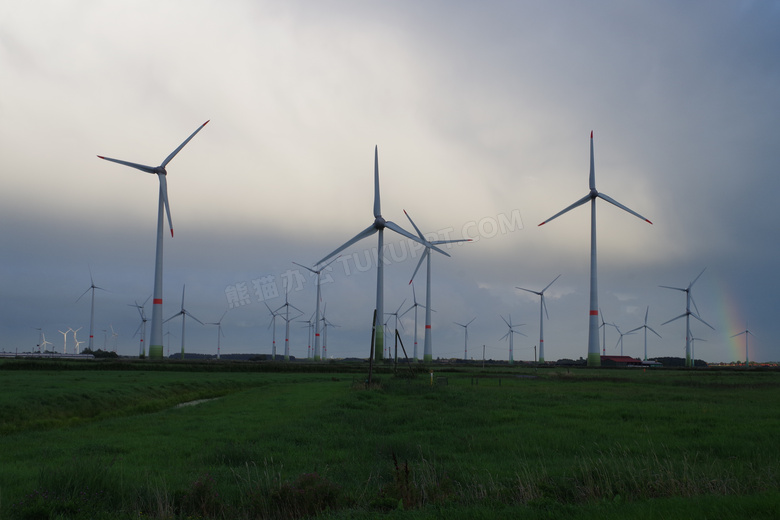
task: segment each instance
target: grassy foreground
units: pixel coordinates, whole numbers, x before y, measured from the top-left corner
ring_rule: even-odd
[[[0,518],[299,518],[316,515],[331,519],[384,518],[780,518],[780,373],[748,371],[533,370],[513,368],[444,372],[434,386],[426,373],[412,379],[380,374],[378,386],[366,391],[358,374],[137,370],[10,370],[14,365],[0,364]],[[189,407],[175,404],[211,398]]]

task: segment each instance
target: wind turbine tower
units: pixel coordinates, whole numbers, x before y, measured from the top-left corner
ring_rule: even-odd
[[[372,224],[325,257],[314,264],[319,265],[358,241],[377,233],[378,239],[376,306],[377,317],[375,331],[375,359],[380,362],[383,358],[384,344],[384,331],[382,321],[384,314],[384,287],[383,283],[384,277],[384,243],[383,230],[387,228],[399,234],[424,245],[425,243],[393,222],[385,220],[381,214],[381,205],[379,183],[378,152],[378,147],[375,147],[374,182],[374,203],[373,208],[374,220]]]
[[[185,289],[186,286],[183,286],[182,297],[182,302],[180,311],[164,321],[163,323],[169,321],[178,316],[182,315],[182,324],[181,347],[181,359],[184,360],[185,352],[185,335],[186,317],[189,316],[190,317],[202,325],[205,324],[185,309],[184,305]],[[150,358],[151,356],[151,345],[150,347]]]
[[[163,286],[162,282],[163,272],[163,230],[164,212],[167,216],[172,238],[173,232],[167,189],[167,174],[166,167],[169,163],[181,150],[209,121],[207,121],[199,127],[177,148],[164,160],[160,166],[155,167],[99,156],[99,158],[137,169],[147,173],[157,175],[159,182],[158,213],[156,247],[151,333],[151,339],[149,349],[149,358],[154,359],[163,359],[163,353]],[[92,337],[90,337],[90,349],[92,346]],[[182,345],[185,340],[182,336]]]
[[[218,338],[217,347],[217,359],[220,360],[221,339],[224,335],[223,331],[222,333],[221,323],[227,312],[226,310],[221,317],[217,322],[213,322],[207,323],[211,325],[215,325],[218,327],[217,340]]]
[[[591,132],[590,143],[590,156],[589,193],[580,199],[543,222],[539,226],[547,223],[565,213],[590,201],[591,205],[591,250],[590,281],[589,327],[588,344],[588,351],[587,366],[600,366],[601,363],[598,346],[599,313],[598,298],[597,258],[596,221],[596,199],[600,198],[651,224],[649,220],[596,189],[595,182],[594,152],[593,143],[593,132]]]
[[[321,291],[321,286],[320,282],[321,272],[325,269],[339,257],[336,257],[326,264],[322,265],[317,269],[308,267],[304,265],[295,262],[291,262],[294,264],[304,268],[316,275],[316,293],[315,316],[315,323],[314,360],[318,362],[321,358],[320,333],[320,313]]]
[[[661,286],[659,287],[681,291],[686,293],[686,312],[661,324],[664,325],[681,318],[686,317],[686,340],[685,344],[686,362],[685,367],[692,367],[691,353],[691,345],[690,341],[691,337],[690,322],[690,316],[692,316],[713,330],[715,329],[700,317],[698,315],[698,309],[693,298],[691,293],[692,287],[704,272],[704,268],[701,273],[685,288],[666,286]],[[696,313],[690,310],[692,302]]]
[[[631,330],[627,333],[635,332],[641,329],[644,329],[644,361],[647,361],[647,330],[649,330],[655,334],[660,338],[662,337],[657,332],[647,325],[648,316],[649,310],[649,306],[647,306],[646,313],[644,321],[644,325]]]
[[[424,342],[424,362],[428,363],[432,361],[432,356],[431,301],[431,249],[435,250],[449,257],[452,256],[435,246],[446,244],[473,241],[469,239],[443,240],[428,241],[404,209],[404,212],[417,233],[425,248],[425,249],[411,278],[409,283],[411,284],[424,259],[427,259],[426,270],[426,302],[425,307],[426,311],[425,316],[426,320]]]
[[[508,321],[501,316],[500,316],[504,322],[508,327],[508,332],[503,336],[499,339],[502,340],[508,337],[509,341],[509,363],[510,365],[514,363],[513,352],[513,335],[516,334],[526,335],[518,331],[514,330],[514,327],[519,327],[525,324],[515,325],[511,324],[511,313]]]
[[[90,350],[94,350],[93,346],[94,332],[94,319],[95,297],[95,289],[106,290],[102,288],[95,285],[90,268],[90,274],[91,286],[75,301],[78,302],[87,292],[92,291],[91,300],[90,330],[89,342],[88,347]]]
[[[460,326],[464,328],[464,360],[468,359],[467,352],[468,354],[468,326],[477,318],[475,317],[465,324],[457,323],[459,322],[454,322],[455,324]]]
[[[746,329],[738,334],[731,336],[733,338],[745,334],[745,366],[749,368],[749,349],[748,336],[750,335],[755,337],[753,333],[749,331],[746,324]]]
[[[540,306],[540,328],[539,351],[539,363],[545,363],[544,345],[543,320],[545,314],[549,320],[544,295],[545,291],[561,276],[560,274],[542,290],[538,292],[519,287],[515,288],[525,291],[530,292],[539,296],[541,301]]]

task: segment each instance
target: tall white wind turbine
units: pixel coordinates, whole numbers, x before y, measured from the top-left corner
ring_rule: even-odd
[[[432,361],[432,356],[431,301],[431,258],[430,251],[433,249],[449,257],[450,255],[437,247],[436,246],[445,244],[472,241],[472,239],[440,240],[428,241],[405,210],[404,212],[417,233],[425,248],[409,283],[411,284],[423,261],[427,258],[426,273],[426,302],[425,306],[426,312],[426,318],[424,342],[424,362],[428,363]]]
[[[163,291],[162,277],[163,273],[163,228],[164,212],[167,216],[170,231],[173,238],[173,230],[168,198],[166,166],[181,150],[209,121],[206,121],[197,129],[177,148],[164,160],[160,166],[155,167],[99,156],[99,158],[134,168],[144,172],[157,175],[159,182],[158,214],[156,248],[151,333],[151,338],[149,348],[149,358],[154,359],[163,359],[163,309],[162,305]],[[90,349],[92,346],[90,337]]]
[[[184,308],[185,288],[187,287],[183,285],[182,296],[182,300],[181,307],[180,311],[162,322],[165,323],[169,321],[178,316],[182,316],[182,324],[181,347],[181,359],[184,360],[185,354],[185,333],[186,317],[189,316],[190,317],[202,325],[205,324],[197,318]],[[150,358],[151,356],[151,345],[150,347]]]
[[[692,367],[690,341],[691,336],[690,323],[690,316],[692,316],[713,330],[715,329],[700,317],[698,315],[698,309],[692,296],[691,291],[692,287],[704,272],[705,268],[699,274],[686,288],[666,286],[661,285],[660,287],[670,289],[681,291],[686,293],[686,312],[661,324],[663,325],[684,317],[686,318],[686,339],[685,346],[686,358],[685,367]],[[691,304],[692,302],[696,312],[691,311]]]
[[[749,368],[749,349],[748,336],[750,335],[755,337],[755,335],[748,329],[746,324],[746,329],[743,331],[730,337],[733,338],[745,334],[745,366]]]
[[[648,316],[649,312],[649,306],[647,306],[646,313],[644,320],[644,324],[641,326],[633,329],[628,332],[630,333],[635,332],[641,329],[644,329],[644,356],[643,360],[647,362],[647,331],[649,330],[655,334],[661,339],[661,335],[657,333],[654,329],[647,325]]]
[[[380,362],[383,358],[384,340],[383,318],[384,314],[383,306],[384,300],[383,294],[384,250],[384,243],[383,230],[387,228],[399,234],[424,245],[425,243],[393,222],[385,220],[381,214],[381,205],[379,183],[378,152],[378,147],[375,147],[374,182],[374,202],[373,206],[374,222],[368,227],[338,248],[314,264],[319,265],[350,246],[363,239],[377,233],[378,240],[376,306],[377,320],[375,331],[375,359]]]
[[[587,362],[588,366],[601,366],[598,345],[599,314],[598,297],[596,228],[596,199],[600,198],[651,224],[651,221],[596,189],[595,182],[595,176],[593,138],[593,132],[591,132],[590,153],[589,193],[580,199],[543,222],[539,226],[547,223],[565,213],[590,201],[591,205],[591,253],[590,286],[589,323],[588,354]]]
[[[544,346],[543,323],[544,314],[549,320],[549,315],[547,311],[544,294],[545,292],[561,275],[560,274],[543,289],[539,292],[520,287],[515,288],[525,291],[530,292],[539,296],[541,301],[540,306],[540,328],[539,351],[538,361],[541,363],[545,362]]]
[[[67,336],[70,331],[72,331],[73,330],[69,328],[67,331],[63,331],[59,330],[57,331],[64,335],[63,336],[64,341],[63,354],[67,354]]]
[[[88,347],[90,350],[94,350],[93,346],[94,332],[94,319],[95,297],[95,289],[106,290],[94,284],[94,280],[90,268],[90,276],[91,284],[89,288],[75,301],[78,302],[87,292],[92,291],[91,300],[90,330],[90,333]]]
[[[46,346],[48,345],[52,345],[53,347],[53,343],[47,341],[45,337],[45,332],[44,334],[42,330],[41,333],[42,341],[39,347],[41,352],[45,352],[46,350]]]
[[[511,321],[511,313],[508,321],[501,316],[500,316],[504,322],[508,327],[508,332],[503,336],[499,339],[502,340],[508,337],[509,341],[509,364],[513,364],[514,360],[513,355],[513,334],[520,334],[524,336],[526,335],[521,332],[513,329],[516,327],[522,326],[525,324],[513,325]]]
[[[321,358],[320,323],[321,281],[321,272],[325,269],[339,257],[335,257],[329,262],[317,268],[311,268],[293,261],[293,264],[300,266],[316,275],[316,294],[314,336],[315,334],[314,347],[314,360],[318,362]]]
[[[80,344],[86,343],[83,341],[79,341],[77,338],[77,332],[81,330],[82,328],[83,327],[79,327],[79,328],[75,330],[71,329],[73,333],[73,337],[75,345],[74,350],[75,354],[79,354],[80,352]]]
[[[468,326],[477,318],[475,317],[468,321],[465,325],[457,322],[452,322],[464,328],[464,360],[468,359],[467,355],[468,351]]]
[[[323,331],[323,336],[322,353],[323,359],[327,359],[327,343],[328,345],[327,335],[328,327],[339,327],[339,325],[334,324],[326,318],[325,311],[327,309],[323,308],[323,314],[321,320],[323,323],[322,327]]]

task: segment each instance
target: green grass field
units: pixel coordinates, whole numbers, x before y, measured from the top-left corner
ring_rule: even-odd
[[[385,369],[374,388],[364,389],[365,372],[287,371],[285,366],[267,366],[261,371],[241,372],[252,364],[225,364],[221,372],[215,364],[61,364],[8,361],[0,364],[0,518],[300,518],[313,515],[333,519],[392,518],[780,518],[780,373],[730,370],[683,371],[497,368],[437,369],[435,386],[426,372],[414,378],[394,376]],[[175,405],[202,399],[207,401],[180,407]]]

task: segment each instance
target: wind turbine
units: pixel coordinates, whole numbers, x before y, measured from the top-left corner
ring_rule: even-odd
[[[183,284],[182,299],[181,308],[179,312],[168,318],[163,323],[167,322],[178,316],[182,316],[182,326],[181,349],[181,359],[184,360],[185,352],[185,333],[186,317],[189,316],[190,317],[202,325],[205,324],[202,322],[188,311],[184,307],[185,286]],[[150,346],[150,359],[151,357],[151,350],[152,346]]]
[[[600,198],[651,224],[649,220],[596,189],[595,182],[595,176],[593,138],[593,132],[591,132],[590,153],[589,193],[580,199],[543,222],[539,226],[549,222],[567,212],[590,201],[591,205],[591,247],[590,292],[589,321],[588,352],[587,366],[600,366],[600,357],[598,349],[599,308],[598,303],[597,258],[596,223],[596,199]]]
[[[414,339],[413,360],[418,362],[418,351],[417,347],[418,343],[417,338],[418,333],[417,314],[417,307],[423,306],[416,301],[416,295],[413,283],[412,285],[413,295],[413,305],[403,313],[401,314],[401,318],[407,313],[413,309],[414,309]],[[426,308],[425,306],[422,307]]]
[[[46,345],[53,345],[53,343],[47,341],[45,337],[45,333],[41,330],[41,334],[42,340],[40,347],[41,352],[45,352],[46,350]]]
[[[173,231],[167,189],[167,175],[166,166],[181,150],[209,121],[207,121],[199,127],[177,148],[164,160],[160,166],[155,167],[99,156],[99,158],[134,168],[144,172],[157,175],[159,182],[158,214],[156,248],[151,337],[148,356],[152,359],[163,359],[163,354],[163,310],[162,306],[163,290],[162,282],[163,268],[163,223],[164,217],[163,213],[167,213],[168,223],[173,238]],[[92,339],[90,338],[90,349]]]
[[[395,339],[395,332],[397,332],[399,322],[398,320],[400,311],[406,300],[407,299],[404,299],[395,312],[387,313],[385,313],[386,315],[395,317],[394,333],[393,336]],[[396,343],[396,349],[395,356],[397,362],[397,341]],[[403,324],[400,325],[403,327]],[[393,354],[389,355],[393,356]]]
[[[701,338],[691,337],[691,352],[693,364],[694,369],[695,367],[695,341],[705,341],[706,343],[706,340]]]
[[[468,360],[467,355],[468,347],[467,349],[468,341],[468,327],[476,318],[475,316],[474,318],[465,324],[463,324],[456,322],[452,322],[459,326],[464,327],[465,334],[464,337],[464,360]]]
[[[286,324],[285,333],[285,350],[284,357],[285,361],[289,361],[289,352],[290,354],[289,339],[290,323],[293,319],[297,319],[304,312],[299,309],[288,302],[288,292],[285,292],[285,303],[274,312],[278,313],[281,309],[285,308],[285,315],[283,316],[279,314],[280,317],[285,320]],[[300,314],[291,318],[289,316],[289,310],[291,307],[300,313]]]
[[[334,251],[314,264],[319,265],[340,252],[357,242],[376,233],[378,234],[377,278],[376,301],[377,322],[375,330],[375,359],[380,362],[383,358],[384,342],[384,332],[382,323],[384,296],[383,298],[384,246],[383,230],[387,228],[399,234],[424,245],[425,243],[393,222],[385,220],[381,214],[381,206],[379,184],[378,151],[378,147],[375,147],[374,182],[374,203],[373,207],[374,221],[371,225],[356,235]]]
[[[641,329],[644,329],[644,361],[647,361],[647,330],[649,330],[655,334],[661,339],[661,335],[657,333],[657,332],[647,325],[648,316],[649,310],[649,306],[647,306],[646,313],[644,321],[644,325],[631,330],[627,333],[635,332]]]
[[[507,333],[499,339],[502,340],[508,337],[509,339],[509,364],[513,364],[514,361],[513,356],[513,334],[520,334],[526,336],[522,332],[514,330],[514,326],[515,327],[523,326],[525,324],[513,325],[511,322],[511,313],[508,321],[501,316],[500,316],[509,329]]]
[[[547,312],[544,294],[545,292],[561,275],[559,274],[556,278],[547,285],[543,290],[539,292],[520,287],[515,288],[525,291],[530,292],[539,296],[541,301],[540,306],[540,328],[539,351],[539,363],[545,363],[544,346],[543,323],[543,315],[547,315],[548,320],[550,315]]]
[[[329,326],[334,327],[339,327],[339,325],[334,324],[327,319],[325,315],[326,305],[323,310],[323,314],[321,319],[323,323],[322,328],[323,326],[323,358],[327,360],[327,331]]]
[[[425,248],[421,256],[417,266],[409,282],[411,284],[422,263],[423,259],[427,259],[426,270],[426,295],[425,314],[426,320],[424,342],[424,362],[428,363],[432,361],[432,340],[431,317],[432,308],[431,305],[431,257],[430,252],[432,248],[448,257],[452,256],[435,246],[445,244],[472,241],[471,239],[442,240],[428,241],[404,209],[404,212],[420,238]]]
[[[743,331],[730,337],[733,338],[739,336],[743,334],[745,335],[745,366],[749,368],[749,351],[748,336],[751,335],[755,337],[753,333],[749,331],[746,323],[746,329]]]
[[[133,337],[141,330],[140,345],[140,349],[139,356],[142,360],[146,355],[145,343],[146,323],[148,320],[145,314],[145,305],[148,301],[151,296],[151,294],[144,302],[141,306],[135,300],[134,304],[127,304],[130,306],[137,308],[142,322],[139,327],[134,334]]]
[[[77,332],[81,330],[82,328],[83,327],[78,327],[80,328],[74,330],[72,329],[74,339],[75,347],[75,352],[76,354],[80,354],[80,344],[82,344],[86,342],[77,340]]]
[[[217,322],[213,322],[207,323],[211,325],[216,325],[218,328],[218,332],[217,337],[218,335],[217,352],[217,358],[219,361],[220,357],[221,338],[225,334],[222,332],[221,323],[227,312],[227,309],[221,317]]]
[[[673,287],[661,285],[659,287],[681,291],[686,293],[686,312],[661,324],[663,325],[684,317],[686,318],[686,342],[685,344],[686,360],[685,367],[692,367],[691,359],[690,340],[691,336],[690,325],[690,316],[692,316],[713,330],[714,328],[697,315],[698,309],[692,297],[691,291],[692,287],[704,272],[705,268],[699,274],[686,288]],[[692,303],[697,312],[695,314],[691,309],[691,303]]]
[[[64,335],[63,336],[64,341],[63,354],[67,354],[67,337],[68,333],[73,330],[70,327],[68,330],[64,332],[60,330],[57,331]]]
[[[93,351],[94,325],[94,317],[95,295],[95,289],[106,290],[102,288],[95,285],[90,268],[90,276],[91,284],[89,288],[76,300],[76,304],[87,292],[92,291],[91,300],[90,330],[90,334],[88,348]]]
[[[321,291],[320,280],[321,272],[339,257],[336,257],[326,264],[323,265],[317,269],[311,268],[293,261],[292,263],[304,268],[313,273],[316,274],[316,294],[315,317],[315,330],[314,353],[314,360],[319,361],[321,357],[320,340],[320,328],[319,324],[320,318],[320,311]]]
[[[623,338],[624,336],[633,334],[634,332],[631,331],[624,333],[620,330],[618,326],[613,324],[619,334],[619,338],[617,344],[616,342],[615,348],[617,348],[619,344],[620,348],[620,355],[623,356]]]
[[[117,349],[117,343],[118,333],[113,329],[113,325],[111,323],[110,326],[112,333],[112,341],[114,345],[114,353],[116,353]]]
[[[272,360],[275,360],[276,354],[275,330],[275,319],[280,315],[276,312],[270,308],[266,302],[264,302],[268,310],[271,314],[272,318],[269,324],[269,328],[273,327],[272,336]]]

